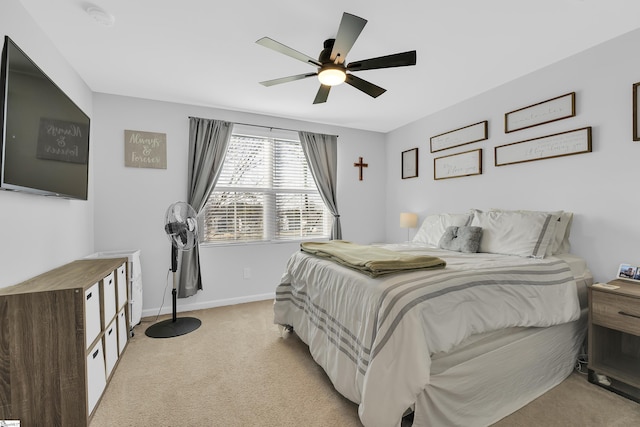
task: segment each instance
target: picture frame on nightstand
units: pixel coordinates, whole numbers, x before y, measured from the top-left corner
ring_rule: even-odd
[[[634,266],[630,264],[624,264],[624,263],[619,266],[616,277],[619,279],[640,283],[640,266]]]

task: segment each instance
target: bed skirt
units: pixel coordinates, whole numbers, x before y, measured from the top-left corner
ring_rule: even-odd
[[[586,336],[588,313],[586,298],[586,286],[594,281],[590,275],[577,281],[582,310],[580,320],[547,328],[514,328],[471,337],[451,353],[434,355],[431,370],[431,382],[417,398],[412,427],[452,426],[479,427],[488,426],[518,410],[562,382],[572,373]]]

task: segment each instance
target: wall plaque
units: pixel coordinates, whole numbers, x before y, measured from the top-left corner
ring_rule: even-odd
[[[495,166],[500,166],[545,159],[591,152],[592,150],[592,127],[583,128],[550,135],[494,147],[495,161]]]
[[[129,130],[124,130],[125,144],[125,167],[149,168],[166,169],[166,133],[159,133]]]
[[[434,158],[434,180],[469,176],[482,174],[482,148],[465,152]]]
[[[435,136],[430,138],[431,153],[443,150],[488,139],[488,122],[487,120]]]
[[[573,92],[510,112],[505,114],[505,133],[513,132],[518,130],[525,129],[535,126],[575,116],[575,92]]]

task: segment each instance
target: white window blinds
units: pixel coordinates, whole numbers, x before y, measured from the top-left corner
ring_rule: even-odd
[[[331,217],[320,197],[306,161],[296,134],[292,133],[289,138],[248,135],[236,132],[234,128],[220,177],[205,207],[205,241],[215,243],[269,241],[315,238],[326,238],[330,237]]]

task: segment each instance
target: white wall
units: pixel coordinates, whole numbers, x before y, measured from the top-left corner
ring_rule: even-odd
[[[362,243],[384,240],[386,164],[384,138],[382,134],[224,110],[161,102],[103,94],[95,94],[93,107],[96,118],[94,127],[95,187],[95,251],[141,249],[144,316],[156,314],[166,296],[162,312],[169,312],[171,308],[171,277],[167,286],[167,273],[170,267],[170,245],[163,230],[165,209],[173,202],[187,199],[188,116],[220,119],[235,122],[318,132],[338,135],[338,205],[341,215],[343,238]],[[178,300],[178,311],[222,305],[272,297],[289,255],[298,249],[298,244],[283,243],[231,246],[201,246],[203,289],[192,297]],[[128,168],[124,166],[124,129],[167,133],[167,169]],[[358,170],[352,166],[361,155],[368,164],[363,181],[358,181]],[[251,269],[251,278],[243,279],[244,268]]]
[[[632,141],[632,84],[640,81],[640,57],[634,54],[640,42],[640,31],[635,31],[480,95],[460,104],[405,126],[387,135],[388,174],[387,181],[387,240],[400,241],[406,239],[405,231],[398,228],[398,218],[401,211],[419,212],[421,221],[427,214],[442,212],[463,212],[470,208],[494,208],[571,211],[575,213],[571,236],[572,252],[585,257],[597,281],[613,280],[618,265],[623,262],[640,264],[640,226],[638,222],[640,169],[636,164],[640,156],[640,142]],[[593,126],[593,149],[591,153],[499,167],[494,166],[494,146],[579,128]],[[576,117],[508,134],[504,134],[504,113],[574,91],[576,92]],[[483,147],[483,175],[433,181],[433,157]],[[429,137],[483,120],[489,120],[489,140],[431,154],[429,148]],[[400,180],[400,152],[419,146],[419,178]]]
[[[0,287],[10,286],[61,265],[89,254],[93,247],[93,202],[92,179],[90,175],[89,201],[73,201],[13,192],[0,191]],[[92,118],[92,93],[86,85],[60,54],[57,49],[36,25],[21,5],[19,0],[3,0],[0,13],[0,36],[8,35],[84,112]],[[93,168],[92,152],[90,148],[90,174]]]

